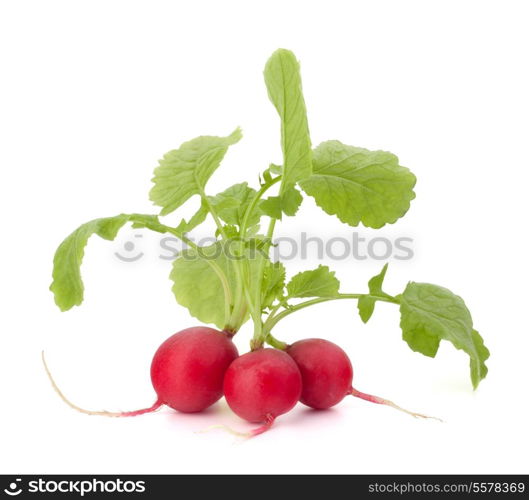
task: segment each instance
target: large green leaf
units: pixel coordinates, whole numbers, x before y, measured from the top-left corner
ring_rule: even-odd
[[[293,52],[283,49],[279,49],[272,54],[265,67],[264,74],[269,97],[276,109],[281,119],[281,144],[284,158],[282,183],[285,189],[292,186],[299,181],[307,178],[311,175],[312,167],[311,160],[312,152],[304,99],[303,97],[299,64]]]
[[[259,261],[263,258],[261,254],[241,247],[242,243],[239,239],[216,242],[208,246],[187,249],[174,261],[170,277],[173,282],[173,292],[178,303],[187,308],[191,315],[203,322],[215,324],[219,328],[226,328],[226,299],[229,311],[233,306],[233,300],[237,285],[235,265],[248,271],[250,293],[255,294],[256,275]],[[229,296],[227,300],[226,287]]]
[[[311,177],[300,182],[302,189],[314,198],[317,204],[328,214],[336,216],[343,222],[355,227],[360,223],[367,227],[379,228],[388,223],[393,223],[407,212],[411,201],[415,196],[413,188],[417,179],[408,169],[399,165],[398,158],[390,152],[374,151],[345,145],[338,141],[322,142],[314,151],[313,160],[313,173]]]
[[[173,282],[172,290],[178,303],[188,309],[191,315],[205,323],[213,323],[219,328],[224,328],[228,319],[225,315],[225,308],[226,294],[219,272],[224,274],[231,296],[230,307],[236,285],[232,266],[220,242],[209,246],[196,249],[190,248],[181,253],[178,258],[174,261],[170,277]]]
[[[63,311],[70,310],[73,306],[82,304],[84,293],[84,289],[80,269],[84,255],[84,250],[90,236],[95,234],[107,240],[113,240],[124,224],[130,221],[134,223],[134,227],[145,227],[158,232],[165,232],[164,226],[159,223],[157,216],[137,214],[121,214],[117,216],[96,219],[82,225],[68,236],[60,245],[56,251],[53,263],[53,280],[49,289],[53,292],[57,306]]]
[[[403,294],[398,297],[400,301],[401,325],[404,339],[412,350],[419,352],[427,356],[435,357],[441,340],[448,340],[458,349],[465,351],[470,356],[470,369],[472,383],[475,389],[481,380],[487,375],[487,369],[485,362],[489,356],[489,352],[479,334],[473,327],[471,315],[462,298],[445,288],[433,284],[409,282]]]
[[[192,196],[196,194],[203,194],[204,188],[210,177],[219,166],[226,153],[229,146],[235,144],[243,137],[240,129],[236,129],[233,133],[226,137],[208,136],[201,136],[184,143],[178,149],[170,151],[160,160],[159,165],[154,171],[154,176],[152,180],[154,184],[150,192],[150,199],[157,205],[162,207],[161,214],[165,215],[173,211],[184,203]]]

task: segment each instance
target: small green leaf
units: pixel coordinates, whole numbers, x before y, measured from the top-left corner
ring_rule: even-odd
[[[302,202],[303,198],[300,192],[296,188],[292,187],[285,190],[284,191],[281,196],[281,203],[282,211],[288,216],[294,216],[297,212]]]
[[[282,217],[282,209],[281,198],[278,196],[272,196],[264,199],[260,202],[260,208],[263,213],[268,216],[272,218],[280,220]]]
[[[208,209],[207,205],[203,199],[199,208],[197,212],[191,217],[189,221],[182,219],[178,226],[175,228],[175,232],[180,235],[184,235],[195,228],[203,222],[206,218],[208,214]]]
[[[294,185],[299,181],[307,178],[311,175],[312,167],[311,159],[312,155],[311,146],[304,99],[303,97],[299,64],[293,52],[283,49],[279,49],[272,54],[265,67],[264,74],[269,97],[276,109],[281,119],[281,143],[284,159],[282,183],[285,189]]]
[[[302,272],[294,276],[287,285],[288,297],[291,298],[316,297],[333,297],[338,295],[340,285],[339,280],[335,277],[335,273],[326,266],[320,266],[316,269]]]
[[[50,288],[54,295],[55,302],[62,311],[66,311],[82,303],[84,296],[84,289],[80,269],[84,255],[84,249],[90,237],[95,234],[106,240],[114,240],[119,230],[129,221],[134,222],[135,227],[145,227],[158,232],[165,232],[164,226],[159,223],[157,216],[137,214],[121,214],[114,217],[96,219],[82,225],[67,237],[58,247],[55,254],[53,264],[53,279]]]
[[[399,296],[401,317],[400,323],[404,339],[412,350],[419,352],[427,356],[435,357],[441,340],[448,340],[458,349],[465,351],[470,356],[470,368],[473,387],[477,388],[478,384],[487,375],[487,368],[485,362],[489,356],[489,351],[484,345],[483,340],[473,326],[471,315],[462,299],[447,289],[436,285],[410,282],[403,293]]]
[[[376,300],[368,295],[363,295],[358,299],[357,306],[361,320],[365,323],[367,323],[373,314]]]
[[[264,269],[262,284],[262,305],[263,309],[272,306],[275,300],[281,299],[284,294],[285,280],[286,272],[282,262],[277,262],[273,263],[268,261],[265,266]]]
[[[277,165],[273,164],[270,164],[268,168],[264,170],[263,174],[262,174],[264,182],[261,182],[261,184],[268,184],[272,182],[276,176],[278,176],[282,174],[282,166]]]
[[[370,279],[368,283],[369,291],[369,295],[362,295],[358,300],[357,305],[361,319],[365,324],[370,319],[374,311],[376,300],[377,300],[375,296],[387,296],[382,290],[382,287],[388,266],[386,263],[380,273]]]
[[[313,160],[313,176],[300,182],[302,189],[315,199],[316,203],[328,214],[336,216],[343,222],[355,227],[360,223],[367,227],[379,228],[388,223],[393,223],[407,212],[411,201],[415,196],[413,188],[417,179],[408,169],[399,165],[397,157],[389,152],[368,150],[345,145],[338,141],[322,142],[314,151]]]
[[[484,344],[484,340],[480,335],[478,331],[473,329],[472,332],[472,339],[477,352],[477,356],[471,357],[470,362],[471,377],[474,389],[478,386],[481,380],[486,377],[488,370],[487,365],[486,367],[485,362],[490,356],[490,352]]]
[[[235,144],[243,137],[240,129],[236,129],[232,134],[226,137],[208,136],[201,136],[182,144],[179,149],[170,151],[160,160],[159,165],[154,171],[154,176],[152,180],[154,184],[150,192],[150,199],[157,205],[162,207],[161,216],[170,213],[187,201],[190,197],[196,194],[203,194],[204,188],[210,177],[219,166],[227,151],[229,146]]]
[[[280,220],[282,219],[282,214],[284,213],[289,216],[295,215],[301,204],[303,199],[301,193],[296,188],[292,187],[287,189],[279,196],[271,196],[261,201],[260,206],[262,212],[270,217]]]
[[[282,165],[278,165],[271,163],[268,169],[271,174],[280,175],[282,174],[283,170]]]
[[[273,178],[271,172],[270,173],[269,169],[267,169],[263,171],[262,176],[262,181],[260,176],[260,184],[263,185],[270,184],[273,180]]]
[[[255,190],[249,187],[247,183],[243,182],[232,186],[213,197],[209,197],[210,203],[215,207],[215,211],[221,219],[229,224],[240,226],[243,220],[245,213],[256,194]],[[261,215],[257,209],[251,215],[248,221],[248,226],[253,226],[259,222]]]
[[[224,226],[223,231],[227,239],[238,239],[240,236],[237,226],[228,224]],[[219,230],[217,230],[216,235],[218,239],[221,235]]]

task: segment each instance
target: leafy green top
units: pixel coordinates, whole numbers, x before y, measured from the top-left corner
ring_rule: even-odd
[[[154,185],[150,192],[150,199],[162,208],[161,215],[169,214],[183,204],[192,196],[196,194],[203,195],[207,181],[219,166],[226,153],[229,146],[238,142],[243,137],[239,128],[226,137],[206,136],[198,137],[182,144],[179,149],[173,150],[167,153],[160,162],[154,173],[153,181]]]
[[[332,300],[358,299],[358,310],[363,323],[373,315],[377,301],[400,306],[402,336],[411,349],[431,357],[436,356],[441,339],[448,341],[469,355],[471,379],[475,388],[486,375],[489,352],[473,324],[471,316],[462,299],[445,288],[429,284],[410,282],[401,295],[393,296],[382,290],[388,264],[368,282],[368,293],[340,293],[340,284],[333,271],[324,265],[296,274],[287,282],[285,266],[280,262],[272,262],[269,255],[276,222],[287,216],[296,216],[303,199],[299,187],[325,211],[351,226],[363,225],[374,229],[395,222],[407,212],[414,197],[415,176],[391,153],[358,148],[333,140],[324,142],[312,150],[298,61],[291,51],[280,49],[272,54],[265,67],[264,76],[269,98],[280,116],[281,128],[282,165],[270,164],[259,177],[259,186],[255,189],[244,182],[236,184],[215,195],[206,194],[207,183],[222,161],[229,147],[242,139],[240,128],[225,137],[201,136],[184,143],[164,156],[155,170],[149,198],[159,207],[161,216],[171,213],[196,194],[200,197],[200,207],[189,220],[182,220],[175,228],[160,222],[157,215],[125,214],[94,220],[80,226],[61,243],[55,254],[51,290],[60,309],[64,311],[82,303],[84,289],[80,270],[87,241],[94,234],[112,241],[122,226],[130,222],[137,228],[144,228],[180,238],[187,247],[174,261],[170,275],[176,300],[198,319],[235,333],[250,317],[254,325],[253,349],[267,342],[278,348],[285,348],[286,344],[274,338],[271,331],[280,320],[295,312],[316,304]],[[188,234],[205,221],[209,215],[216,225],[215,242],[199,248]],[[260,233],[263,216],[270,218],[266,234]],[[268,193],[273,187],[279,187],[275,194]]]
[[[335,215],[343,222],[356,227],[360,222],[367,227],[379,228],[388,223],[393,223],[407,212],[411,201],[415,196],[413,190],[416,180],[415,176],[406,168],[399,165],[397,156],[383,151],[372,151],[345,145],[338,141],[328,141],[321,144],[314,150],[313,165],[313,176],[300,182],[303,190],[314,198],[317,204],[328,214]]]
[[[479,334],[473,327],[471,315],[463,300],[446,288],[431,284],[410,282],[400,297],[401,325],[403,333],[403,339],[407,342],[411,349],[431,357],[436,355],[441,340],[448,340],[458,349],[465,351],[470,356],[470,363],[471,379],[475,389],[479,383],[486,375],[487,369],[485,362],[489,356],[489,352]]]
[[[105,240],[113,240],[123,225],[130,221],[135,223],[139,227],[145,227],[158,232],[164,232],[155,216],[135,214],[120,214],[119,216],[96,219],[82,225],[68,236],[60,245],[55,253],[53,265],[53,279],[50,288],[54,295],[57,306],[63,311],[70,310],[73,306],[82,304],[84,293],[84,287],[81,277],[80,268],[84,255],[84,249],[91,235],[96,234]]]
[[[302,272],[294,276],[288,284],[287,289],[289,298],[320,297],[335,297],[339,290],[340,284],[334,273],[326,266],[320,266],[316,269]]]
[[[283,172],[283,185],[285,189],[293,186],[299,181],[310,177],[312,170],[311,156],[312,156],[308,124],[304,99],[302,89],[299,64],[293,52],[283,49],[278,49],[270,58],[265,66],[264,75],[269,97],[276,109],[281,119],[281,144],[284,157]]]

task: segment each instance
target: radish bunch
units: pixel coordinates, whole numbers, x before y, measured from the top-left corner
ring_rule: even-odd
[[[231,339],[230,333],[205,327],[193,327],[178,332],[163,342],[154,355],[151,365],[151,381],[158,398],[153,405],[144,409],[122,412],[95,411],[85,410],[70,402],[62,393],[55,382],[43,357],[46,370],[54,387],[63,400],[71,407],[85,414],[119,417],[137,416],[155,411],[164,405],[184,413],[193,413],[202,411],[214,404],[224,395],[232,411],[246,421],[263,425],[248,433],[248,437],[258,435],[269,429],[277,417],[288,412],[300,401],[307,406],[320,410],[327,409],[341,402],[346,395],[353,395],[372,402],[389,405],[415,416],[426,417],[420,414],[408,412],[389,401],[357,391],[352,387],[353,370],[349,358],[340,347],[324,339],[308,339],[296,342],[284,350],[262,347],[240,356]]]
[[[462,298],[442,286],[409,281],[401,293],[389,294],[384,283],[388,264],[368,282],[367,290],[355,293],[342,291],[338,277],[325,264],[288,277],[284,264],[270,257],[275,227],[283,218],[297,215],[305,195],[312,197],[319,208],[351,227],[361,225],[376,229],[395,222],[406,214],[415,195],[416,176],[390,152],[364,149],[330,139],[312,147],[301,81],[299,63],[292,52],[280,48],[268,59],[263,72],[268,95],[280,118],[282,161],[270,164],[258,177],[256,189],[243,180],[212,196],[207,185],[230,148],[243,138],[239,127],[227,136],[199,136],[166,153],[154,171],[150,200],[161,209],[157,214],[124,213],[87,222],[70,234],[59,246],[54,257],[52,291],[57,305],[63,312],[81,304],[85,296],[81,270],[85,247],[92,234],[112,241],[125,224],[176,237],[185,245],[173,262],[170,275],[175,300],[204,325],[183,330],[163,342],[152,359],[151,378],[157,397],[152,407],[130,412],[87,411],[68,401],[48,373],[57,392],[72,407],[85,413],[112,416],[133,416],[154,411],[164,405],[182,412],[200,412],[225,396],[229,407],[244,420],[261,424],[252,434],[258,434],[270,428],[275,418],[291,410],[298,401],[317,410],[329,409],[350,395],[403,410],[390,401],[358,391],[353,386],[353,367],[343,349],[325,339],[307,339],[290,344],[276,338],[276,326],[286,317],[322,303],[332,301],[356,301],[360,319],[367,324],[380,302],[399,307],[401,336],[412,350],[434,358],[443,339],[469,355],[470,377],[474,390],[487,374],[488,351]],[[192,199],[200,202],[193,216],[173,226],[162,219]],[[248,352],[240,356],[231,338],[250,320],[254,330]],[[203,246],[196,244],[191,233],[209,218],[215,225],[214,243]]]

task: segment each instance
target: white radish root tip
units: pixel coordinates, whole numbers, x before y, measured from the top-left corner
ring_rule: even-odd
[[[410,411],[403,408],[397,405],[391,401],[372,395],[364,393],[353,388],[349,389],[349,394],[353,396],[364,400],[372,403],[385,405],[395,409],[403,412],[416,418],[433,419],[443,423],[443,420],[437,417],[428,416],[423,414]]]
[[[53,388],[63,402],[67,404],[71,408],[81,413],[88,415],[93,415],[111,417],[127,417],[136,416],[156,411],[163,405],[163,402],[158,399],[151,407],[134,411],[116,412],[112,412],[103,410],[99,411],[93,411],[82,408],[76,405],[66,398],[66,397],[59,388],[54,379],[50,371],[46,361],[44,351],[42,351],[41,354],[43,364],[47,375]]]
[[[274,416],[270,414],[267,414],[264,423],[260,426],[252,430],[247,432],[243,432],[237,431],[228,426],[221,424],[213,425],[199,431],[195,431],[198,433],[205,433],[209,432],[213,430],[222,430],[228,433],[240,438],[247,439],[254,437],[263,433],[269,430],[275,420]]]
[[[222,430],[234,436],[239,437],[245,439],[252,437],[251,432],[243,432],[237,431],[230,427],[226,425],[222,424],[215,424],[217,425],[212,425],[203,429],[197,431],[195,432],[200,434],[207,433],[216,430]]]

